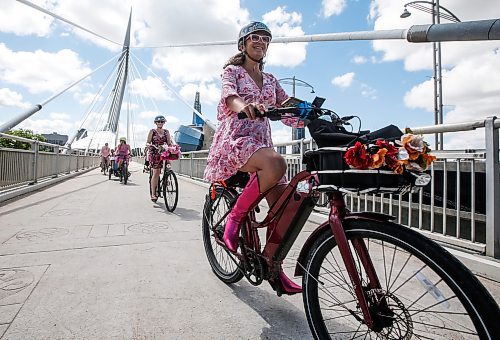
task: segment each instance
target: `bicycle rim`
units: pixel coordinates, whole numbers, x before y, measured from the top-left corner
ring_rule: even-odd
[[[381,284],[381,290],[368,289],[369,283],[359,257],[355,252],[350,241],[357,269],[374,318],[380,327],[377,331],[371,330],[361,321],[363,317],[347,272],[330,230],[317,240],[309,254],[304,282],[304,303],[309,324],[314,337],[321,339],[333,338],[338,339],[488,339],[498,331],[498,320],[493,322],[488,314],[499,315],[498,307],[487,291],[472,274],[463,265],[440,246],[408,228],[390,223],[358,221],[345,221],[345,227],[348,240],[361,239],[365,242]]]
[[[125,163],[122,168],[123,180],[124,185],[126,185],[128,181],[128,167]]]
[[[235,198],[230,192],[220,189],[216,189],[216,198],[213,200],[207,196],[204,208],[203,215],[202,233],[206,255],[213,271],[220,280],[226,283],[234,283],[240,280],[244,276],[238,268],[235,257],[227,252],[216,240],[215,233],[217,233],[219,239],[222,239],[226,220],[222,218],[230,208],[232,202]]]
[[[163,195],[166,207],[169,212],[173,212],[177,206],[178,200],[178,182],[176,176],[173,172],[168,172],[165,177],[163,184]]]

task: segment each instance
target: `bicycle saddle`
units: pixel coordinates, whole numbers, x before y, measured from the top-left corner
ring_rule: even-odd
[[[248,182],[250,177],[248,173],[239,171],[238,170],[235,174],[228,178],[225,182],[228,187],[235,187],[244,188]]]

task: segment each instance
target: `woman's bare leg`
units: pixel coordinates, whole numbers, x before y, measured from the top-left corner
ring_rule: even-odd
[[[150,170],[153,171],[151,182],[151,196],[154,197],[152,196],[156,197],[157,195],[157,188],[159,180],[161,169],[157,169],[153,168]]]
[[[281,155],[276,152],[271,148],[261,148],[253,154],[244,166],[239,171],[252,173],[254,172],[258,172],[259,184],[259,188],[261,193],[265,192],[277,184],[285,174],[287,166],[285,161]]]

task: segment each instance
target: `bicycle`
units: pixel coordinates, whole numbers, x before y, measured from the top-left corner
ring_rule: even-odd
[[[127,156],[116,156],[115,160],[113,160],[113,162],[117,162],[119,158],[123,158],[121,162],[119,164],[116,171],[114,171],[115,176],[118,176],[120,180],[120,183],[122,183],[125,185],[127,185],[129,177],[130,177],[130,173],[128,170],[128,165],[130,157],[130,155],[125,155]],[[110,170],[109,179],[111,179],[111,172]]]
[[[169,147],[157,146],[151,144],[151,146],[157,148],[161,153],[161,158],[163,162],[163,175],[159,179],[157,187],[157,197],[163,197],[165,204],[166,208],[169,212],[173,212],[176,208],[178,201],[178,182],[177,178],[168,161],[173,160],[177,160],[180,156],[176,153],[174,154],[169,152],[170,148]],[[149,187],[150,195],[152,194],[151,189],[151,183],[153,172],[149,170]],[[180,152],[180,148],[178,146],[174,146],[175,150]],[[168,150],[167,154],[164,153]]]
[[[100,165],[101,171],[105,176],[107,175],[109,167],[109,159],[107,158],[101,157],[101,161]]]
[[[303,303],[310,330],[315,339],[345,338],[356,339],[378,338],[389,339],[457,339],[468,338],[493,339],[500,331],[500,311],[494,299],[474,275],[460,262],[441,246],[416,231],[393,222],[394,217],[382,213],[368,212],[349,212],[345,205],[344,194],[350,192],[381,193],[401,193],[429,182],[429,176],[405,172],[402,176],[386,170],[353,170],[342,166],[345,146],[310,150],[306,158],[307,168],[292,178],[280,198],[271,206],[263,221],[256,221],[256,208],[248,214],[241,226],[238,251],[235,255],[229,251],[222,240],[226,218],[239,195],[238,188],[244,188],[249,174],[238,173],[226,181],[212,184],[206,197],[203,213],[202,231],[205,250],[210,265],[215,275],[226,284],[236,283],[244,277],[254,286],[276,278],[277,271],[297,238],[322,193],[327,196],[330,209],[328,220],[314,230],[304,244],[297,259],[294,275],[302,277]],[[269,109],[266,116],[273,121],[290,115],[299,116],[302,110],[291,108]],[[342,124],[342,119],[330,110],[313,107],[309,109],[307,120],[313,121],[323,115],[331,115],[335,124]],[[270,227],[265,245],[262,249],[258,228]],[[280,297],[280,287],[273,286]]]

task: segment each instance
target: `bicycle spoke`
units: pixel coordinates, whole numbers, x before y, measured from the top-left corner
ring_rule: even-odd
[[[437,325],[426,322],[426,323],[413,320],[413,323],[416,324],[421,324],[425,326],[426,327],[430,327],[441,330],[447,330],[462,333],[460,334],[477,335],[477,333],[476,332],[466,331],[455,329],[450,328],[442,325]]]
[[[405,285],[413,278],[425,268],[428,266],[426,265],[425,265],[422,267],[417,271],[412,274],[414,275],[412,275],[396,288],[395,290],[391,291],[391,293],[395,294],[395,292],[396,292]]]
[[[355,295],[354,290],[351,286],[350,280],[349,282],[344,275],[341,270],[340,270],[339,274],[340,275],[342,276],[342,281],[344,282],[351,292],[352,295]],[[331,253],[330,254],[332,255],[334,262],[335,260],[336,268],[340,268],[335,256]],[[333,265],[328,258],[325,258],[328,263],[333,267]]]
[[[393,285],[394,285],[409,261],[412,257],[414,255],[410,254],[409,255],[402,267],[399,271],[393,282],[390,287],[387,288],[387,291],[391,291]]]

